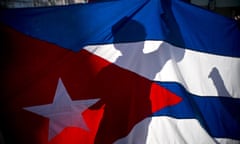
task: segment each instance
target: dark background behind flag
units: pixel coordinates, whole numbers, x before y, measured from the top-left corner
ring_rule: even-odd
[[[183,0],[185,1],[193,4],[210,10],[225,16],[233,18],[239,20],[240,18],[240,0]],[[96,2],[107,1],[105,0],[1,0],[0,2],[0,6],[3,7],[13,8],[26,7],[33,7],[61,5],[67,5],[71,4],[82,3]]]

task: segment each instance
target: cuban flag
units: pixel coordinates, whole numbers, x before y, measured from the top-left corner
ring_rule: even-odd
[[[161,144],[240,144],[240,29],[236,21],[184,2],[180,0],[123,0],[94,3],[51,7],[34,8],[0,9],[1,62],[0,128],[4,144]]]

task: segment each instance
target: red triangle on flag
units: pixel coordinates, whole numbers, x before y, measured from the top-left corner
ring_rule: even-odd
[[[107,61],[100,57],[83,50],[79,52],[74,52],[57,46],[53,44],[32,38],[5,27],[1,26],[0,30],[5,36],[4,44],[0,47],[4,49],[3,59],[4,63],[1,63],[2,72],[1,77],[1,81],[3,96],[1,96],[1,113],[6,114],[1,122],[4,125],[3,130],[3,135],[11,135],[11,137],[6,137],[7,142],[43,144],[48,143],[54,144],[67,143],[82,143],[86,144],[90,143],[109,144],[127,135],[136,124],[160,109],[177,104],[181,101],[181,98],[157,84],[137,74],[117,66]],[[54,102],[53,101],[59,78],[61,78],[72,100],[100,99],[97,103],[90,107],[82,114],[89,130],[73,127],[67,127],[52,139],[48,140],[49,119],[31,112],[24,110],[25,107],[50,104]]]

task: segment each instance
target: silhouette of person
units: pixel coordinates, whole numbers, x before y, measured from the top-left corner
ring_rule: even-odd
[[[150,79],[153,79],[167,61],[171,59],[178,62],[182,58],[184,53],[180,52],[176,54],[171,54],[170,45],[166,43],[162,43],[157,50],[147,54],[143,53],[144,45],[144,41],[147,35],[145,28],[142,24],[134,20],[128,18],[124,18],[112,27],[112,31],[114,47],[121,52],[122,56],[118,57],[114,64],[110,64],[99,72],[95,79],[93,86],[94,90],[92,93],[102,99],[95,105],[104,106],[104,111],[95,140],[95,144],[111,144],[116,140],[126,136],[137,123],[152,114],[152,109],[150,97],[152,82]],[[127,66],[128,70],[119,67],[119,65]],[[134,69],[143,76],[140,76],[132,71]],[[164,53],[163,57],[159,57],[161,53]],[[146,75],[148,79],[141,77]]]
[[[94,95],[98,95],[101,99],[96,105],[100,106],[104,105],[104,111],[95,139],[94,143],[99,144],[110,144],[118,139],[123,137],[127,135],[136,123],[142,120],[151,114],[151,103],[149,99],[149,95],[151,87],[152,82],[129,71],[121,68],[114,64],[110,64],[99,72],[95,79],[94,86]],[[114,43],[125,42],[137,41],[144,40],[146,35],[145,29],[141,24],[133,20],[125,19],[116,25],[120,24],[122,28],[118,30],[115,29],[116,27],[113,28]],[[133,35],[137,32],[138,34],[137,38]],[[127,33],[127,35],[123,36],[122,33]],[[126,57],[123,56],[118,58],[120,59]],[[143,45],[140,46],[143,47]]]

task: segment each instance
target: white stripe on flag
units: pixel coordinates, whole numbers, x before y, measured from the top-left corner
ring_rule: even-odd
[[[167,117],[154,117],[150,118],[147,118],[142,121],[136,125],[135,126],[129,134],[125,137],[116,141],[114,144],[131,144],[135,143],[140,144],[215,144],[215,139],[208,135],[206,131],[204,130],[196,119],[178,119]]]
[[[236,58],[216,55],[194,51],[187,49],[179,48],[168,43],[161,41],[146,41],[144,42],[124,43],[118,44],[94,45],[85,47],[86,50],[105,59],[110,62],[114,63],[119,66],[134,72],[138,74],[151,80],[157,81],[168,82],[177,82],[183,85],[190,93],[201,96],[231,96],[235,98],[240,98],[240,74],[239,76],[240,68],[240,58]],[[212,76],[211,73],[215,73]]]

